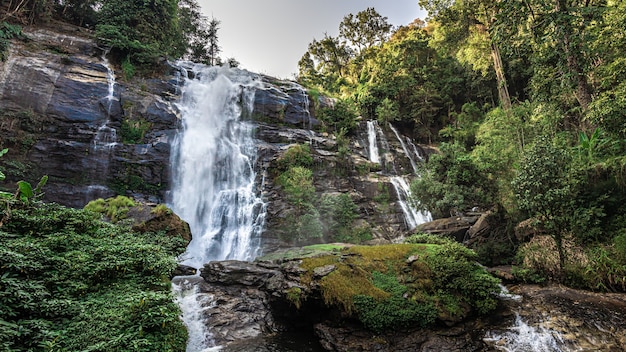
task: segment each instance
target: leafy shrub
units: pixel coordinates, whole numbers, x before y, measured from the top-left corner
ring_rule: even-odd
[[[21,37],[21,27],[17,25],[13,25],[4,21],[0,23],[0,61],[4,62],[7,58],[7,53],[11,39]]]
[[[301,167],[308,168],[312,166],[313,162],[309,145],[305,144],[296,144],[291,146],[278,158],[277,162],[277,166],[281,171],[285,171],[293,167]]]
[[[449,216],[453,210],[462,211],[476,206],[487,207],[493,202],[495,187],[478,169],[471,158],[459,144],[450,144],[442,143],[440,153],[432,155],[426,165],[426,171],[410,185],[412,194],[418,201],[417,205],[423,210],[428,210],[436,217],[442,217]]]
[[[32,205],[13,209],[11,218],[0,230],[0,265],[4,273],[0,278],[0,346],[5,351],[42,351],[47,350],[70,351],[184,351],[187,336],[184,326],[178,317],[180,312],[173,299],[168,278],[176,266],[175,257],[182,250],[178,239],[149,233],[143,234],[130,232],[127,228],[99,221],[93,212],[67,208],[54,204],[31,203]]]
[[[139,144],[143,142],[146,132],[151,128],[152,124],[149,122],[142,119],[136,120],[124,119],[121,124],[121,135],[122,141],[126,144]]]
[[[130,207],[135,206],[135,202],[131,199],[125,196],[119,196],[112,198],[108,198],[107,200],[99,199],[90,202],[83,208],[86,210],[105,215],[114,223],[121,220],[125,219]]]
[[[416,326],[425,327],[434,323],[438,315],[437,307],[431,302],[421,302],[405,299],[404,296],[409,289],[405,286],[400,284],[394,275],[386,275],[375,271],[372,275],[372,281],[374,286],[386,292],[390,293],[390,297],[381,300],[377,300],[372,297],[357,294],[354,298],[355,306],[360,320],[369,329],[379,332],[390,329],[400,327]]]
[[[356,126],[356,122],[357,114],[353,106],[348,101],[340,100],[333,107],[320,109],[318,116],[324,127],[328,130],[336,133],[344,129],[348,133],[352,132]]]
[[[292,203],[300,207],[304,206],[304,204],[312,202],[315,195],[315,188],[313,184],[313,174],[311,170],[300,166],[296,166],[289,169],[278,177],[278,183],[283,186],[288,199]]]

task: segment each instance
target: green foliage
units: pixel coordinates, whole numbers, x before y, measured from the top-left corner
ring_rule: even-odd
[[[143,142],[146,132],[148,132],[153,125],[149,122],[142,119],[131,120],[129,119],[123,119],[121,125],[121,135],[122,141],[126,144],[140,144]]]
[[[334,242],[361,243],[372,238],[371,230],[368,226],[354,227],[354,220],[356,219],[358,208],[351,198],[349,194],[324,194],[321,198],[318,207],[320,214],[320,219],[323,219],[324,233],[327,239]]]
[[[386,292],[391,293],[391,297],[378,301],[371,297],[363,295],[358,295],[354,297],[355,306],[360,320],[366,327],[374,331],[380,332],[401,327],[417,326],[426,327],[434,323],[437,317],[437,307],[431,302],[418,302],[411,300],[407,300],[402,296],[409,290],[406,286],[399,284],[395,275],[385,275],[374,271],[372,278],[374,286]]]
[[[166,215],[170,215],[173,214],[173,211],[164,204],[159,204],[151,210],[151,213],[156,215],[158,217]]]
[[[307,168],[311,167],[313,163],[313,159],[311,153],[310,146],[307,144],[296,144],[291,146],[277,159],[277,166],[280,171],[285,171],[293,167],[302,167]]]
[[[119,195],[119,196],[105,200],[101,198],[89,202],[83,209],[96,213],[99,213],[105,215],[114,223],[119,221],[125,219],[130,208],[131,207],[135,206],[135,202],[128,197]]]
[[[456,243],[438,238],[435,244],[401,244],[378,246],[356,246],[344,249],[339,253],[302,259],[301,268],[306,270],[301,279],[302,283],[312,283],[315,268],[331,265],[336,269],[319,280],[324,300],[328,306],[335,306],[342,309],[345,314],[355,315],[367,328],[379,332],[410,326],[429,326],[439,319],[461,320],[472,309],[481,314],[486,314],[495,308],[497,300],[494,293],[498,291],[498,280],[492,277],[475,262],[476,258],[475,253]]]
[[[4,62],[7,58],[7,53],[9,48],[10,40],[14,38],[19,38],[21,35],[21,27],[17,25],[13,25],[3,20],[0,24],[0,62]]]
[[[411,185],[411,191],[422,209],[428,210],[436,217],[446,216],[454,211],[462,211],[476,206],[487,207],[494,199],[495,187],[480,171],[469,155],[465,151],[463,147],[457,144],[444,144],[440,148],[440,153],[432,155],[426,165],[426,169],[421,178],[417,178]]]
[[[289,169],[283,173],[278,177],[278,183],[283,187],[289,201],[299,207],[303,207],[304,205],[313,201],[315,194],[315,188],[313,184],[313,174],[311,170],[301,166],[297,166]]]
[[[10,219],[0,230],[0,267],[4,268],[0,280],[0,346],[7,351],[41,351],[48,350],[71,351],[183,351],[187,337],[185,329],[178,317],[180,312],[173,300],[168,277],[176,266],[175,257],[180,252],[170,250],[181,246],[174,244],[178,239],[148,233],[144,234],[132,233],[127,228],[100,222],[93,213],[52,204],[34,203],[30,206],[14,208]]]
[[[99,19],[95,33],[101,44],[111,48],[111,54],[120,59],[126,60],[132,64],[136,64],[144,70],[152,69],[160,57],[181,57],[186,48],[182,40],[182,33],[177,24],[177,0],[163,0],[147,2],[135,0],[129,1],[114,0],[104,2],[99,11]]]
[[[393,122],[398,118],[399,112],[397,104],[392,101],[387,97],[385,97],[376,108],[376,117],[379,122],[385,126],[389,123]]]
[[[333,107],[321,109],[318,112],[318,117],[326,130],[338,133],[342,130],[349,134],[356,126],[356,122],[357,114],[354,108],[350,102],[343,100],[339,100]]]

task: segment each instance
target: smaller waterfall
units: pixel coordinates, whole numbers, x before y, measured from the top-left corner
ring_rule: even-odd
[[[369,160],[374,163],[380,163],[380,158],[377,141],[377,121],[367,121],[368,136],[369,148]]]
[[[414,172],[417,173],[417,164],[414,157],[413,157],[412,153],[410,153],[405,143],[399,133],[393,126],[390,122],[389,127],[393,132],[397,139],[400,143],[403,150],[406,156],[409,160],[410,162]]]
[[[563,338],[559,332],[545,327],[541,324],[536,327],[531,326],[516,313],[514,325],[504,332],[500,333],[489,332],[484,339],[485,342],[492,343],[495,348],[501,351],[510,352],[559,352],[563,351],[564,343]]]
[[[214,346],[215,344],[210,333],[203,321],[203,313],[216,304],[211,295],[200,293],[198,284],[194,282],[203,280],[199,277],[179,277],[172,280],[172,288],[176,295],[176,301],[181,309],[183,322],[187,328],[188,334],[188,338],[186,352],[201,352],[218,351],[221,347],[207,348],[205,346]]]
[[[105,97],[106,101],[106,120],[98,129],[95,137],[93,141],[93,149],[95,150],[102,149],[109,150],[113,148],[117,145],[117,137],[115,128],[110,127],[111,110],[113,103],[117,99],[114,95],[116,81],[114,72],[109,63],[106,57],[108,51],[104,51],[102,58],[103,65],[107,71],[108,95]]]
[[[414,207],[410,205],[411,192],[408,184],[405,179],[399,176],[394,176],[389,179],[397,194],[399,204],[403,211],[407,227],[411,230],[416,228],[420,224],[432,221],[432,217],[430,213],[426,212],[417,211]]]

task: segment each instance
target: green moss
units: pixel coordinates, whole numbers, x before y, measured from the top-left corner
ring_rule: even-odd
[[[375,331],[380,331],[407,326],[426,326],[432,324],[436,319],[459,320],[466,316],[470,308],[480,314],[485,314],[496,308],[496,301],[493,293],[498,291],[498,280],[492,277],[475,262],[475,253],[456,243],[444,239],[435,243],[397,244],[374,246],[354,246],[342,249],[339,253],[332,253],[302,260],[301,268],[305,270],[301,277],[301,282],[306,285],[311,284],[315,279],[313,274],[316,268],[333,265],[335,270],[318,280],[324,301],[329,306],[338,307],[346,314],[355,316],[367,327]]]
[[[114,198],[108,198],[107,200],[99,199],[92,201],[85,205],[84,209],[92,212],[99,213],[105,215],[114,223],[119,221],[125,219],[130,207],[135,206],[135,202],[131,199],[125,196],[118,196]]]

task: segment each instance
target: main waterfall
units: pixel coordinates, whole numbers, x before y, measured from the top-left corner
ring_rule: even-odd
[[[171,208],[189,223],[193,238],[182,258],[182,263],[198,268],[210,260],[238,259],[243,260],[254,259],[259,247],[259,237],[265,218],[265,204],[258,195],[254,166],[256,159],[256,147],[253,137],[253,124],[242,120],[242,116],[252,113],[255,89],[260,84],[256,76],[245,71],[216,67],[194,66],[193,79],[186,78],[179,107],[182,113],[183,125],[179,138],[173,149],[172,165],[173,179],[171,194]]]
[[[257,256],[260,245],[260,234],[264,225],[266,205],[257,193],[257,179],[254,167],[256,160],[257,148],[253,136],[254,125],[241,119],[252,112],[255,90],[260,85],[257,76],[242,70],[192,65],[181,69],[184,73],[181,100],[179,104],[183,125],[172,150],[172,187],[170,193],[170,207],[183,219],[189,223],[193,238],[185,253],[179,258],[181,263],[198,269],[209,261],[231,259],[250,260]],[[196,277],[178,277],[173,280],[173,287],[183,314],[182,319],[187,327],[189,335],[187,351],[192,352],[215,350],[211,332],[207,330],[203,313],[213,302],[213,295],[199,292],[198,285],[203,279]]]

